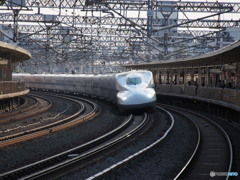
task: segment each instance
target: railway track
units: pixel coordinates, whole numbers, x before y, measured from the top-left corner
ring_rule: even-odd
[[[214,123],[204,117],[184,111],[181,109],[172,109],[172,107],[165,107],[170,111],[181,115],[188,119],[192,120],[198,130],[200,139],[198,139],[195,149],[191,152],[192,154],[190,157],[184,164],[180,170],[175,171],[174,179],[181,179],[185,178],[192,179],[197,179],[210,178],[210,173],[225,172],[230,172],[231,168],[232,155],[230,141],[226,134]],[[0,178],[14,179],[19,178],[27,179],[48,177],[49,174],[56,174],[63,171],[62,168],[65,170],[75,166],[80,163],[90,160],[94,156],[101,156],[101,153],[113,146],[119,144],[117,140],[120,135],[127,139],[133,135],[126,132],[136,128],[130,124],[134,122],[136,127],[136,121],[130,120],[129,119],[128,130],[121,129],[114,134],[104,135],[92,141],[60,153],[53,156],[14,170],[1,174]],[[130,168],[135,159],[139,157],[144,156],[157,145],[159,149],[159,145],[167,136],[170,132],[174,133],[173,129],[174,121],[173,115],[167,113],[172,120],[171,124],[168,129],[160,132],[162,136],[152,144],[141,150],[97,173],[89,177],[89,179],[100,178],[114,174],[120,169],[128,163]],[[145,124],[139,120],[137,124]],[[103,150],[99,147],[103,146]],[[184,149],[188,147],[180,147]],[[95,150],[96,148],[100,148],[100,149]],[[160,110],[164,112],[164,109]],[[112,142],[116,143],[111,144]]]
[[[43,125],[15,133],[8,135],[7,135],[0,137],[0,147],[3,147],[17,143],[31,139],[51,133],[64,129],[68,128],[85,121],[89,119],[95,115],[98,109],[97,105],[94,103],[88,100],[82,98],[78,98],[70,96],[61,96],[61,98],[66,99],[75,103],[79,105],[79,110],[74,114],[62,119]],[[87,110],[84,108],[83,101],[88,104],[92,107],[91,110]],[[34,95],[34,96],[39,98],[38,95]],[[38,124],[40,123],[42,122],[38,122]],[[47,107],[44,108],[48,108],[48,105]]]
[[[173,150],[168,149],[169,153],[167,153],[162,150],[157,151],[159,153],[166,153],[161,155],[153,155],[155,151],[151,151],[151,146],[139,151],[139,153],[134,154],[123,160],[88,178],[88,180],[102,178],[127,178],[146,178],[146,176],[139,176],[136,174],[149,174],[148,178],[152,179],[206,179],[214,177],[223,172],[226,174],[221,177],[217,177],[220,179],[228,179],[228,175],[227,173],[231,171],[232,157],[232,150],[231,143],[227,135],[223,130],[223,129],[209,119],[199,114],[192,114],[192,112],[188,112],[181,110],[177,110],[171,107],[163,106],[165,108],[172,114],[172,117],[176,117],[178,122],[180,120],[176,115],[177,113],[193,125],[192,128],[196,129],[197,140],[190,146],[193,146],[192,150],[185,150],[189,159],[184,158],[180,158],[180,156],[175,156],[176,152],[180,153],[184,151],[180,150],[171,152]],[[150,176],[151,172],[146,171],[147,165],[151,164],[151,161],[156,162],[148,158],[151,153],[154,159],[160,156],[162,161],[162,156],[175,157],[179,159],[172,160],[168,158],[162,162],[158,170],[154,176]],[[170,133],[169,144],[171,139],[175,139],[175,141],[185,141],[184,139],[180,139]],[[158,148],[164,148],[168,144],[159,142]],[[182,148],[189,149],[190,143],[187,147],[183,145],[187,143],[182,143],[182,146],[178,146],[178,148]],[[145,169],[136,169],[135,165],[145,167]],[[124,168],[126,172],[126,167],[130,173],[124,174]],[[175,134],[176,127],[171,132]],[[158,174],[162,171],[165,172],[159,176]],[[175,145],[171,145],[167,148],[171,148]],[[177,164],[181,164],[181,167],[178,167]],[[135,160],[139,156],[139,160]],[[179,125],[182,123],[175,123]],[[144,162],[146,159],[148,163]]]
[[[167,108],[171,112],[175,112],[180,114],[186,117],[193,122],[198,130],[198,141],[196,145],[195,149],[188,161],[174,179],[181,179],[185,178],[190,179],[204,179],[214,177],[218,172],[220,173],[225,172],[225,175],[222,177],[218,177],[221,179],[228,179],[228,174],[231,170],[232,162],[233,155],[231,142],[226,132],[218,125],[210,119],[206,117],[201,115],[184,109],[167,106],[162,106]]]
[[[169,124],[168,128],[163,131],[160,131],[160,138],[159,138],[155,141],[149,145],[131,155],[124,159],[114,164],[98,173],[87,178],[87,180],[98,179],[104,178],[108,178],[110,179],[114,177],[118,177],[116,172],[120,169],[126,166],[131,167],[131,164],[133,164],[135,160],[135,159],[143,157],[148,156],[147,154],[154,148],[160,144],[168,135],[171,131],[174,126],[174,123],[175,121],[173,117],[169,112],[162,108],[157,106],[158,107],[156,107],[158,111],[163,111],[169,118],[170,123]],[[129,163],[129,166],[128,165]]]
[[[47,174],[52,172],[61,171],[61,169],[72,164],[83,160],[87,158],[90,158],[95,155],[105,150],[109,149],[109,148],[122,142],[129,138],[141,130],[147,123],[149,119],[148,115],[146,112],[142,117],[134,120],[134,115],[129,115],[124,122],[120,126],[108,133],[103,135],[100,137],[91,141],[76,147],[55,155],[39,161],[17,169],[1,174],[0,178],[14,179],[18,178],[25,179],[29,179],[42,177]]]
[[[31,117],[38,114],[43,112],[46,111],[51,108],[52,104],[52,103],[49,99],[41,97],[33,96],[28,97],[32,99],[36,102],[34,104],[28,107],[20,109],[21,110],[14,111],[10,113],[0,115],[0,124],[3,124],[15,121],[26,118]],[[27,106],[26,104],[25,106]]]
[[[26,96],[24,100],[23,104],[22,104],[17,107],[16,108],[16,109],[10,112],[5,112],[0,114],[0,119],[6,118],[12,116],[21,112],[27,111],[33,108],[38,105],[38,103],[36,99],[34,97]]]

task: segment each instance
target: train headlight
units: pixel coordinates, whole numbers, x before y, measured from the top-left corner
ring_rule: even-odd
[[[123,101],[127,100],[128,97],[130,93],[127,91],[120,91],[122,92],[118,92],[117,97]]]
[[[149,88],[145,90],[145,93],[148,98],[153,98],[151,97],[155,96],[155,90],[151,88]]]

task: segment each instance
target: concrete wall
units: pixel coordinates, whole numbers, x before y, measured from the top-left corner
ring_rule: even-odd
[[[0,95],[13,93],[20,92],[26,90],[25,85],[23,82],[13,81],[2,81],[4,82],[0,82]]]
[[[162,93],[167,94],[174,94],[198,97],[205,98],[209,99],[222,101],[228,103],[234,104],[235,105],[240,106],[240,90],[224,88],[220,88],[210,87],[201,86],[195,87],[197,86],[176,85],[171,85],[163,84],[161,85],[157,85],[156,88],[157,93],[162,94]]]

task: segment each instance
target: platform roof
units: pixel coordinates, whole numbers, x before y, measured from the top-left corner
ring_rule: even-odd
[[[0,58],[3,58],[5,60],[9,60],[17,62],[22,61],[23,61],[27,60],[31,58],[31,53],[26,50],[20,47],[9,44],[8,43],[0,42]]]
[[[135,64],[123,65],[123,67],[137,69],[166,68],[172,68],[187,67],[212,66],[226,64],[230,64],[238,62],[240,62],[240,41],[237,41],[221,49],[214,51],[210,53],[203,54],[203,55],[186,58],[182,58],[180,59],[163,61],[146,63],[140,64]]]

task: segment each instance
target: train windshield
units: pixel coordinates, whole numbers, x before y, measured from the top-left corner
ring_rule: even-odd
[[[127,84],[130,85],[135,85],[143,83],[142,82],[141,78],[139,77],[130,77],[128,78],[127,79]]]

